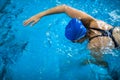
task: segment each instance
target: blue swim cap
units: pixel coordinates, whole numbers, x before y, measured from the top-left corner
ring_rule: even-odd
[[[67,39],[72,40],[77,40],[83,38],[86,34],[87,30],[80,20],[75,18],[73,18],[68,24],[65,29],[65,35]]]

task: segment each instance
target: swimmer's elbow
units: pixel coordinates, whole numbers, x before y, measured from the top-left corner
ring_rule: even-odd
[[[64,7],[63,8],[64,12],[65,12],[68,6],[65,4],[64,4],[60,6]]]

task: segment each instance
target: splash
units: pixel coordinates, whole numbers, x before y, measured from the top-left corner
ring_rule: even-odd
[[[120,11],[118,10],[114,10],[108,14],[112,17],[111,20],[114,21],[120,21],[120,17],[119,13]]]

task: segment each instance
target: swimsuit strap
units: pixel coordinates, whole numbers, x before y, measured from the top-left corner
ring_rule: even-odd
[[[97,31],[98,31],[102,33],[101,36],[110,36],[113,30],[113,29],[108,30],[104,30],[96,28],[89,28]]]
[[[112,34],[110,36],[113,42],[114,42],[115,48],[119,47],[119,46],[115,39],[113,35],[113,30],[115,27],[112,28],[108,31]]]
[[[91,40],[96,37],[98,37],[107,36],[111,38],[114,43],[116,49],[116,47],[120,47],[119,46],[112,34],[113,34],[113,32],[114,28],[112,28],[109,30],[103,30],[96,28],[88,28],[91,29],[101,32],[103,34],[95,36],[90,38],[89,40]]]
[[[102,37],[102,35],[96,35],[98,36],[94,36],[90,38],[89,37],[89,41],[90,41],[95,38],[98,37]]]

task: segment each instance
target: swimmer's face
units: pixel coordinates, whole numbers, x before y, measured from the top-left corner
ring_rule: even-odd
[[[74,40],[71,42],[76,43],[81,43],[85,40],[86,40],[85,36],[84,38],[82,38],[78,40]]]
[[[77,40],[71,40],[71,42],[75,43],[79,41]]]

